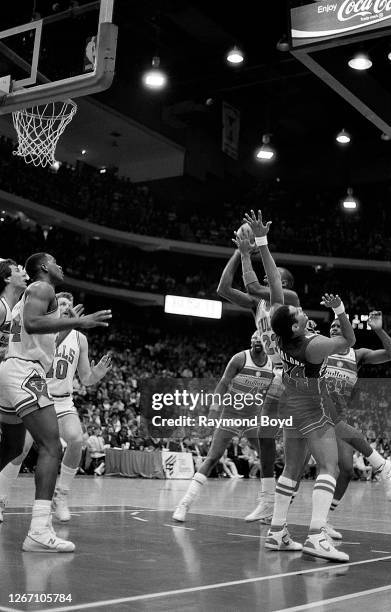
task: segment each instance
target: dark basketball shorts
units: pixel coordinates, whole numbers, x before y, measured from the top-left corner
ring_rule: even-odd
[[[284,395],[280,403],[280,417],[285,419],[292,418],[292,425],[286,428],[292,431],[296,430],[301,437],[306,437],[314,431],[329,425],[334,425],[332,414],[333,412],[333,404],[329,396],[325,393],[321,395],[317,394],[307,394],[289,390]]]
[[[48,391],[47,387],[45,371],[39,363],[15,358],[10,358],[0,364],[0,422],[11,424],[18,424],[22,422],[22,418],[35,411],[53,405],[53,400]]]

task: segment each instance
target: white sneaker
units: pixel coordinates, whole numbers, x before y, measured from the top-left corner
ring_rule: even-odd
[[[264,524],[270,524],[273,515],[274,509],[274,493],[265,492],[261,492],[258,498],[259,502],[255,509],[249,514],[245,517],[245,521],[248,522],[259,521]]]
[[[335,548],[327,533],[326,528],[322,528],[319,533],[311,534],[308,535],[303,548],[303,553],[316,557],[332,561],[345,562],[349,562],[349,556],[345,553]]]
[[[6,498],[2,498],[1,500],[0,498],[0,525],[4,520],[4,511],[6,507]]]
[[[265,547],[272,550],[285,551],[291,551],[295,552],[303,550],[303,546],[299,543],[292,540],[286,525],[279,531],[273,531],[269,529],[266,541],[265,543]]]
[[[74,552],[75,546],[73,542],[64,540],[57,537],[54,531],[47,526],[41,531],[29,531],[22,545],[22,550],[26,552],[63,553],[67,553]]]
[[[181,522],[185,522],[186,520],[186,516],[189,509],[189,505],[185,502],[181,502],[177,507],[174,512],[172,517],[174,521]]]
[[[67,497],[69,492],[61,489],[56,489],[53,497],[52,504],[52,511],[57,519],[63,522],[66,522],[70,520],[71,516],[67,503]]]
[[[325,528],[328,535],[334,540],[342,540],[343,538],[342,534],[335,529],[330,523],[326,523]]]
[[[383,483],[385,490],[387,500],[391,501],[391,464],[390,460],[386,460],[384,465],[380,473],[380,477]]]

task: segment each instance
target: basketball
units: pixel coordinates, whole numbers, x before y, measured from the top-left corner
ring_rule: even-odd
[[[242,239],[246,238],[249,239],[251,248],[250,251],[252,255],[259,253],[259,247],[256,246],[255,242],[255,238],[252,230],[249,224],[247,223],[243,223],[237,231],[237,235]]]

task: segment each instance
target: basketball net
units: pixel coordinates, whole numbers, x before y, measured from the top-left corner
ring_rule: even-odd
[[[77,111],[77,106],[75,102],[69,99],[67,101],[61,102],[51,102],[41,106],[35,106],[31,108],[18,110],[12,113],[14,126],[18,136],[18,149],[13,154],[24,158],[26,163],[44,167],[48,165],[53,165],[56,161],[55,156],[56,146],[61,135]]]

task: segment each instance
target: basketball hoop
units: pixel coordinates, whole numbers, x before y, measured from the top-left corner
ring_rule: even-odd
[[[55,156],[56,146],[61,135],[77,111],[77,104],[72,100],[69,99],[63,102],[51,102],[41,106],[35,106],[31,108],[18,110],[12,113],[14,126],[18,136],[18,149],[13,154],[24,158],[26,163],[44,167],[54,164],[56,161]]]

